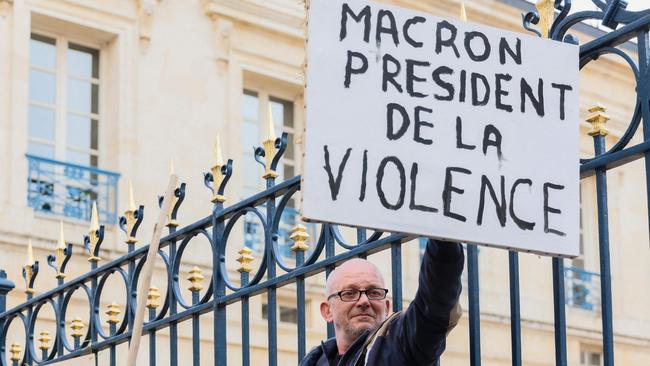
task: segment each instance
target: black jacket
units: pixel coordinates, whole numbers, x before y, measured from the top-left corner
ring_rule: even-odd
[[[461,275],[464,263],[464,256],[461,244],[445,242],[441,243],[435,240],[429,239],[422,262],[419,277],[419,286],[414,299],[406,311],[390,316],[380,328],[372,333],[367,331],[359,337],[336,364],[338,352],[335,339],[329,339],[311,351],[301,362],[299,366],[348,366],[365,365],[369,366],[438,365],[440,355],[444,352],[446,335],[456,324],[462,313],[458,302],[461,290]]]

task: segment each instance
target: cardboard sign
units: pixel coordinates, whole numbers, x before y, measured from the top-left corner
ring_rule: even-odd
[[[302,214],[305,219],[359,226],[394,232],[402,232],[554,255],[572,257],[579,253],[578,47],[516,33],[360,0],[310,0],[306,100],[306,124]]]

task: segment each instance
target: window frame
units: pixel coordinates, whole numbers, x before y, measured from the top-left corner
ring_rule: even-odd
[[[65,162],[71,162],[67,157],[68,150],[79,153],[88,154],[90,160],[86,166],[90,167],[99,168],[103,149],[101,135],[103,118],[102,97],[102,90],[103,56],[102,47],[98,44],[47,30],[34,26],[29,31],[28,45],[36,37],[54,40],[55,51],[55,70],[46,69],[32,64],[30,53],[28,57],[28,77],[32,70],[53,73],[55,78],[55,99],[52,105],[38,101],[34,101],[29,97],[30,89],[28,85],[27,108],[27,124],[29,124],[29,115],[31,106],[44,107],[54,109],[54,142],[32,137],[27,133],[28,152],[30,143],[46,144],[54,147],[54,160]],[[88,112],[76,111],[68,106],[69,79],[89,82],[97,87],[96,105],[97,112]],[[95,140],[96,148],[92,147],[93,143],[91,134],[90,148],[86,149],[70,145],[68,141],[68,114],[89,119],[91,124],[90,128],[92,132],[94,120],[96,123]],[[84,77],[69,73],[67,69],[68,54],[69,50],[73,50],[77,48],[85,48],[96,52],[97,72],[97,77]]]

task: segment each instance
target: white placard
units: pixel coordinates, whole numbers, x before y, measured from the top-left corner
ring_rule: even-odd
[[[359,226],[394,232],[403,232],[547,254],[570,257],[579,255],[578,47],[484,26],[446,19],[405,9],[358,0],[311,0],[309,9],[305,147],[302,214],[305,219]]]

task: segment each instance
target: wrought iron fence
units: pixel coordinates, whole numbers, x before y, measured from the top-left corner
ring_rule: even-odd
[[[27,193],[28,205],[38,212],[84,220],[89,220],[91,213],[91,207],[93,202],[97,203],[101,223],[115,224],[117,217],[117,185],[120,174],[91,167],[64,162],[28,154],[26,155],[28,163]]]
[[[202,219],[180,228],[176,217],[185,196],[185,183],[175,190],[175,202],[168,216],[168,234],[162,239],[158,259],[165,269],[167,284],[164,289],[148,288],[149,319],[143,328],[149,337],[149,364],[157,365],[156,334],[166,327],[169,331],[170,365],[178,365],[178,324],[191,319],[192,332],[193,364],[200,365],[200,316],[210,312],[213,316],[213,358],[216,365],[227,365],[228,329],[225,317],[230,305],[240,302],[242,363],[250,366],[250,298],[262,294],[267,296],[268,365],[276,366],[278,361],[278,305],[277,288],[296,283],[296,347],[298,360],[306,353],[305,279],[318,273],[331,271],[335,263],[389,249],[391,260],[393,310],[400,310],[402,303],[402,243],[413,238],[403,234],[387,234],[356,228],[356,240],[346,241],[337,226],[324,224],[311,239],[312,247],[307,246],[307,229],[299,225],[293,227],[287,241],[282,217],[287,214],[289,200],[300,191],[300,176],[276,184],[276,168],[287,144],[286,134],[278,139],[268,139],[255,152],[256,160],[265,167],[266,190],[227,207],[223,193],[232,172],[232,161],[218,162],[205,177],[204,183],[212,192],[213,212]],[[27,301],[6,311],[6,295],[14,286],[0,271],[0,366],[8,363],[44,365],[106,350],[110,353],[110,364],[115,365],[116,346],[130,340],[139,277],[148,247],[135,247],[137,230],[144,217],[144,207],[131,205],[119,224],[126,234],[127,254],[101,265],[100,249],[104,236],[103,226],[93,225],[84,240],[90,256],[88,273],[65,282],[65,267],[72,254],[72,245],[61,243],[47,261],[55,270],[59,282],[56,288],[35,296],[32,289],[39,271],[39,262],[30,262],[24,267]],[[592,123],[595,157],[581,161],[581,177],[596,176],[599,230],[600,266],[600,289],[604,361],[605,366],[613,366],[613,344],[606,177],[606,171],[640,158],[645,158],[647,183],[650,183],[650,54],[650,11],[638,12],[625,11],[625,2],[592,0],[601,10],[570,14],[571,1],[543,1],[557,13],[553,23],[548,17],[550,8],[524,14],[524,28],[540,34],[531,24],[552,24],[545,34],[557,41],[575,42],[575,38],[565,33],[583,19],[600,19],[604,25],[616,30],[580,46],[580,67],[606,54],[619,55],[630,67],[637,81],[637,103],[627,131],[612,149],[606,150],[604,142],[606,116],[602,107],[594,108],[588,122]],[[469,325],[469,359],[472,366],[481,365],[478,249],[470,243],[467,247],[467,282]],[[576,273],[564,267],[562,259],[552,259],[556,366],[567,365],[566,330],[566,272]],[[520,297],[519,292],[519,253],[509,252],[512,365],[522,365]],[[207,281],[198,267],[192,269],[188,278],[191,300],[185,299],[182,292],[181,264],[188,245],[199,237],[208,240],[213,273]],[[254,259],[251,249],[243,245],[239,249],[237,278],[231,278],[225,253],[237,242],[230,239],[239,220],[258,229],[264,245],[259,249],[261,260]],[[100,308],[106,283],[113,276],[123,282],[126,290],[122,304],[111,303],[107,308]],[[86,298],[90,305],[87,319],[69,318],[70,299],[76,294]],[[40,312],[48,306],[55,313],[56,323],[53,332],[35,334]],[[24,350],[20,344],[7,345],[7,331],[14,322],[25,329]],[[638,60],[634,60],[617,46],[636,37],[638,48]],[[643,143],[627,146],[643,120]],[[40,192],[42,179],[29,175],[37,182],[35,192]],[[101,311],[107,314],[106,324],[102,324]],[[330,324],[327,335],[333,336],[333,328]],[[336,246],[345,249],[336,255]],[[286,249],[290,243],[291,258]]]

